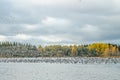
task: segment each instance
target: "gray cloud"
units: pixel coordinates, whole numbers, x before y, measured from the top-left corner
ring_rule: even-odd
[[[118,42],[120,39],[119,35],[120,35],[119,29],[120,30],[119,24],[120,25],[119,20],[120,22],[120,9],[119,11],[120,6],[119,5],[120,1],[118,0],[99,0],[101,1],[95,0],[57,0],[59,1],[53,0],[46,0],[48,1],[41,0],[37,1],[33,0],[19,0],[21,1],[13,0],[0,0],[0,41],[8,40],[15,41],[30,42],[36,44],[40,43],[41,44],[71,44],[73,43],[80,44],[84,42],[103,41],[109,41],[114,42],[114,41]],[[23,39],[26,37],[28,39]]]

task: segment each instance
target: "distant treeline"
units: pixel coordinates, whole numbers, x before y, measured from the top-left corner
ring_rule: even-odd
[[[39,52],[36,46],[28,44],[24,44],[15,42],[1,42],[0,45],[0,57],[35,57],[39,56]]]
[[[71,46],[63,45],[65,46],[61,45],[49,45],[44,47],[40,45],[41,46],[36,47],[35,45],[27,44],[20,43],[16,42],[0,42],[0,57],[120,57],[120,45],[115,44],[99,43],[95,43],[87,45],[69,45]]]

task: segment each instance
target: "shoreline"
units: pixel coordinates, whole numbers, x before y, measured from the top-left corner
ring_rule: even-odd
[[[94,57],[39,57],[35,58],[0,58],[0,63],[57,63],[72,64],[116,64],[120,63],[120,58],[108,58]]]

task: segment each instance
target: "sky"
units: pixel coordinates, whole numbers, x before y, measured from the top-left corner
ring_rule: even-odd
[[[41,44],[39,45],[58,44],[62,44],[60,45],[69,44],[81,44],[97,42],[104,42],[117,43],[117,45],[120,41],[120,0],[0,0],[0,41],[11,41],[35,44],[36,45]]]

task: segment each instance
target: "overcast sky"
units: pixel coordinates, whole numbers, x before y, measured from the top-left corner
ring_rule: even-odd
[[[92,42],[97,42],[101,41],[106,42],[112,42],[119,43],[120,39],[120,0],[0,0],[0,41],[12,41],[25,42],[35,44],[39,44],[43,45],[50,44],[82,44]]]

